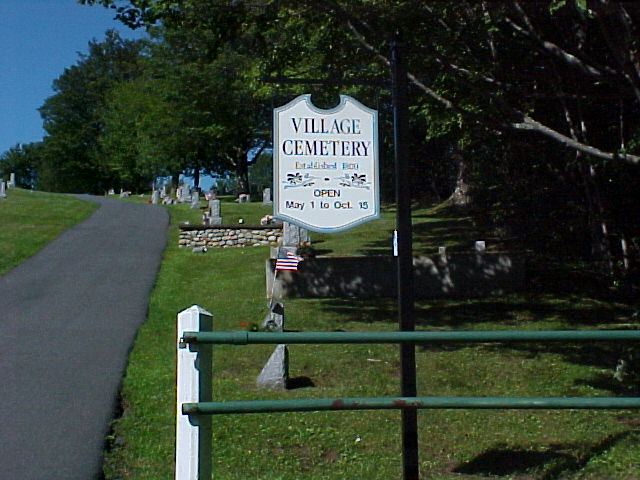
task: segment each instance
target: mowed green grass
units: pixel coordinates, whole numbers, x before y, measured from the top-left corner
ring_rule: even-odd
[[[260,323],[267,311],[264,265],[269,249],[260,247],[213,249],[202,255],[177,247],[177,224],[183,221],[198,222],[198,212],[182,205],[169,207],[173,222],[158,279],[150,300],[148,319],[138,333],[123,385],[123,416],[115,422],[105,466],[106,479],[173,479],[174,454],[176,314],[196,303],[214,314],[214,330],[231,331]],[[424,410],[419,413],[420,464],[423,478],[438,479],[625,479],[640,478],[640,415],[630,411],[522,411]],[[364,411],[231,415],[213,417],[213,462],[215,479],[401,479],[400,413],[396,411]],[[610,379],[623,345],[523,345],[507,347],[488,345],[417,347],[418,395],[444,396],[612,396],[629,393]],[[254,382],[273,346],[214,346],[214,401],[238,400],[391,396],[398,395],[399,371],[398,347],[394,345],[290,345],[290,375],[301,388],[280,392],[257,389]],[[633,306],[593,295],[547,291],[539,287],[534,291],[487,299],[419,301],[416,306],[417,328],[428,330],[611,328],[632,323]],[[310,331],[372,331],[397,329],[397,313],[394,299],[355,300],[345,299],[286,299],[285,304],[287,329]],[[452,248],[466,249],[477,235],[468,219],[440,209],[415,211],[417,251],[430,251],[445,243]],[[394,213],[389,210],[382,219],[334,236],[311,236],[317,249],[332,254],[388,253]],[[269,211],[266,207],[223,202],[222,214],[227,223],[242,217],[254,221]],[[442,225],[458,225],[460,235],[450,235],[448,228],[432,231]]]
[[[33,192],[15,188],[7,190],[7,198],[0,199],[0,274],[4,273],[31,256],[66,229],[86,218],[98,207],[96,203],[81,201],[66,195],[41,192]]]

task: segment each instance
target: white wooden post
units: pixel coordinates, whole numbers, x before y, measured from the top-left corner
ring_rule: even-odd
[[[177,399],[176,422],[176,461],[175,480],[209,480],[211,476],[211,417],[207,415],[199,416],[190,416],[182,414],[182,404],[211,401],[211,364],[212,360],[211,345],[198,345],[194,348],[181,342],[184,331],[212,331],[212,315],[197,305],[193,306],[179,313],[177,317]]]

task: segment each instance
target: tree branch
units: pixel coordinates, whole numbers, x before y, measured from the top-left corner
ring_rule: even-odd
[[[522,118],[520,122],[505,123],[503,126],[522,131],[535,131],[569,148],[600,158],[609,160],[620,161],[635,165],[640,165],[640,156],[628,154],[606,152],[594,147],[580,142],[542,124],[531,117],[513,108],[512,113]],[[459,114],[465,119],[469,119],[486,125],[486,120],[460,107],[450,100],[440,95],[421,81],[413,73],[407,72],[408,79],[418,88],[445,108]],[[372,53],[386,65],[390,66],[390,60],[366,40],[362,34],[348,21],[347,25],[358,42],[367,50]]]
[[[522,122],[510,124],[512,127],[518,130],[522,130],[535,131],[556,141],[565,146],[596,157],[608,160],[622,161],[634,165],[640,165],[640,156],[621,153],[614,153],[606,152],[589,145],[584,144],[558,132],[538,122],[532,118],[525,115]]]
[[[604,76],[604,73],[597,68],[589,64],[584,62],[575,55],[571,54],[554,43],[547,40],[543,40],[532,24],[526,13],[522,8],[517,1],[513,3],[515,9],[518,13],[525,24],[526,28],[519,25],[509,17],[505,15],[505,21],[517,32],[524,36],[533,40],[537,43],[539,49],[562,61],[564,63],[578,70],[583,74],[600,79]],[[607,71],[608,74],[615,74],[615,71]]]

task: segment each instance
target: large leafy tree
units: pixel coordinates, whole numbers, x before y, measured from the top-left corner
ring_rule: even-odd
[[[89,52],[82,55],[76,65],[68,68],[53,83],[54,94],[46,100],[40,110],[46,133],[44,142],[45,154],[39,169],[39,188],[47,190],[79,192],[97,192],[105,190],[114,179],[105,163],[98,140],[105,126],[102,118],[109,90],[119,82],[131,80],[142,73],[140,52],[143,45],[138,41],[123,40],[115,31],[108,31],[103,42],[93,41],[89,43]]]
[[[532,95],[542,79],[546,87],[558,75],[567,80],[572,79],[571,87],[592,86],[579,94],[615,94],[616,98],[629,95],[640,101],[640,63],[634,31],[640,19],[640,6],[632,2],[565,0],[529,2],[426,2],[415,0],[325,0],[231,1],[209,0],[78,0],[82,3],[106,5],[116,9],[118,18],[133,26],[163,24],[172,28],[195,32],[189,46],[196,51],[214,52],[225,41],[235,42],[249,30],[267,26],[264,22],[272,21],[270,34],[262,37],[272,41],[270,48],[291,64],[306,65],[311,57],[316,65],[343,67],[342,60],[360,53],[360,66],[374,56],[383,64],[389,65],[388,43],[396,29],[411,33],[411,41],[406,42],[411,65],[408,79],[420,92],[441,107],[469,122],[478,122],[493,129],[507,129],[537,132],[565,146],[599,158],[638,164],[640,157],[621,149],[619,144],[609,145],[578,138],[566,126],[552,124],[532,110]],[[447,91],[438,80],[447,80],[462,88]],[[203,26],[209,35],[200,36]],[[347,75],[355,72],[342,69]]]
[[[607,0],[571,0],[480,2],[426,2],[419,0],[294,0],[263,1],[169,0],[80,0],[115,7],[121,20],[133,25],[162,24],[186,35],[185,50],[216,56],[222,44],[236,49],[249,37],[263,72],[304,77],[332,77],[337,80],[385,76],[390,62],[388,46],[396,31],[404,31],[403,50],[408,65],[412,119],[410,129],[414,164],[429,166],[427,184],[448,176],[454,166],[458,183],[471,182],[471,192],[517,235],[525,239],[535,230],[548,234],[539,236],[541,242],[553,240],[560,245],[571,239],[589,238],[585,252],[612,265],[611,233],[615,230],[623,257],[639,236],[634,222],[621,222],[620,206],[638,196],[632,187],[639,165],[637,112],[640,101],[640,66],[637,31],[640,21],[640,4]],[[439,164],[427,161],[436,154]]]
[[[104,156],[105,166],[111,176],[116,179],[122,189],[145,190],[149,188],[158,176],[177,175],[183,167],[177,159],[181,141],[176,122],[175,108],[166,98],[166,93],[169,87],[164,79],[147,74],[131,80],[120,82],[109,90],[102,115],[103,127],[98,141]]]
[[[241,1],[235,8],[222,8],[219,2],[183,2],[178,9],[160,2],[131,8],[119,7],[118,14],[125,23],[136,24],[146,21],[147,27],[156,22],[145,11],[146,7],[155,7],[154,19],[162,19],[161,25],[152,31],[157,40],[154,46],[152,66],[154,77],[165,79],[163,97],[171,106],[171,121],[181,140],[172,146],[172,156],[184,170],[193,174],[197,185],[200,172],[234,172],[237,180],[237,192],[249,192],[248,171],[249,152],[266,145],[265,125],[270,119],[265,100],[265,87],[257,82],[260,72],[259,54],[264,50],[264,43],[253,10],[245,8]]]

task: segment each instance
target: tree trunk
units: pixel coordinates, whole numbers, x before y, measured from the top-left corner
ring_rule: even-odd
[[[470,203],[469,188],[468,184],[466,182],[466,177],[465,175],[467,166],[463,156],[459,151],[452,154],[452,158],[456,161],[458,169],[455,188],[450,198],[451,204],[455,206],[466,206]]]
[[[245,194],[249,194],[250,192],[248,173],[247,152],[242,150],[238,155],[235,162],[236,170],[236,195]]]
[[[591,255],[594,260],[602,264],[608,271],[608,273],[613,274],[613,263],[610,243],[608,235],[608,227],[605,220],[604,208],[597,184],[597,174],[594,166],[582,164],[580,170],[583,177],[585,194],[588,210],[588,217],[589,229],[591,233]]]
[[[194,168],[194,175],[193,173],[194,181],[194,188],[199,188],[200,176],[200,166],[198,165],[197,164]]]

